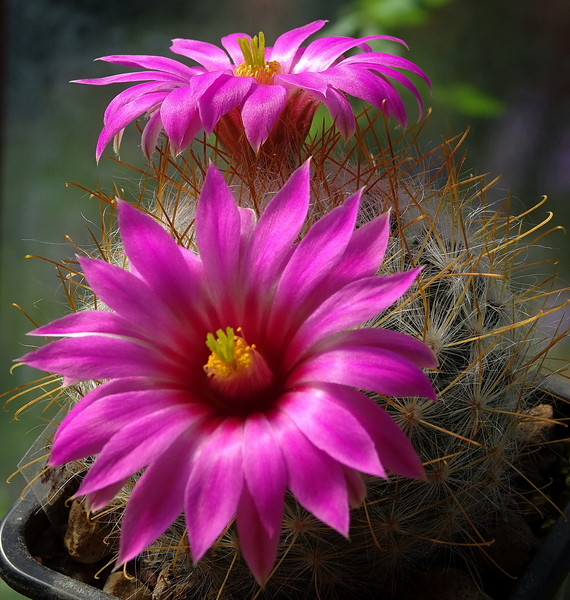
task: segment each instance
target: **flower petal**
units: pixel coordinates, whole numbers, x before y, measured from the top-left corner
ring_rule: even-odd
[[[349,412],[330,400],[327,394],[320,389],[304,386],[289,392],[279,400],[279,410],[286,413],[311,442],[315,446],[337,461],[356,470],[381,477],[385,477],[385,471],[379,461],[373,442],[358,421]]]
[[[86,496],[85,506],[86,510],[95,512],[100,510],[109,504],[114,497],[118,494],[128,481],[128,477],[127,479],[121,480],[91,493]]]
[[[245,423],[243,437],[243,464],[245,480],[256,507],[258,515],[268,536],[272,537],[279,536],[283,511],[285,493],[287,481],[287,471],[280,446],[276,441],[273,432],[265,416],[261,412],[248,417]]]
[[[322,382],[335,383],[391,396],[422,396],[436,401],[437,397],[428,377],[415,365],[398,354],[379,348],[352,346],[344,348],[326,351],[311,357],[295,369],[288,379],[287,385],[291,388],[302,383]]]
[[[136,324],[141,331],[154,332],[158,326],[163,332],[170,334],[169,338],[170,344],[179,337],[175,332],[180,330],[180,323],[168,308],[164,306],[162,300],[158,294],[159,290],[154,290],[144,281],[132,273],[102,260],[79,257],[79,261],[86,278],[97,297],[110,308]],[[153,307],[150,313],[149,306]]]
[[[97,386],[87,394],[76,404],[73,407],[59,426],[55,434],[50,454],[49,462],[50,466],[55,466],[63,464],[72,460],[68,457],[73,450],[68,446],[66,442],[59,444],[58,440],[64,433],[67,428],[71,426],[77,418],[93,404],[109,395],[121,394],[129,392],[137,392],[147,388],[152,389],[155,381],[144,378],[133,377],[113,380]],[[98,450],[82,455],[87,456],[98,451]],[[89,440],[85,439],[84,442],[90,444]]]
[[[326,37],[318,39],[309,44],[302,57],[294,67],[293,72],[297,73],[305,71],[317,72],[326,70],[345,52],[353,48],[364,46],[366,42],[376,39],[383,39],[397,42],[406,45],[402,40],[389,36],[377,35],[360,38],[338,37]]]
[[[348,499],[346,482],[341,465],[327,454],[314,446],[285,413],[280,411],[275,414],[270,423],[278,440],[288,466],[289,478],[289,488],[301,505],[319,519],[343,535],[348,536],[349,520]]]
[[[222,45],[228,54],[230,55],[231,59],[235,66],[239,66],[244,60],[243,53],[239,45],[238,40],[244,38],[251,41],[251,37],[247,34],[243,33],[234,33],[229,35],[222,38],[221,41]]]
[[[97,380],[118,377],[143,376],[154,376],[167,378],[167,373],[176,380],[176,365],[150,345],[139,341],[114,337],[86,336],[79,338],[68,338],[55,341],[24,356],[20,360],[33,367],[63,375],[66,379],[64,385],[71,385],[79,381],[93,379]]]
[[[381,72],[387,67],[402,69],[407,70],[423,79],[431,89],[431,82],[425,73],[416,65],[407,59],[402,57],[384,53],[364,53],[345,58],[338,65],[355,65],[369,69],[375,69]]]
[[[380,314],[404,294],[414,282],[419,273],[420,269],[414,269],[409,271],[382,277],[367,277],[348,284],[337,292],[329,296],[301,325],[287,350],[285,362],[289,367],[293,360],[300,360],[311,346],[319,340],[331,334],[360,324]]]
[[[339,92],[330,86],[328,86],[325,95],[321,98],[317,97],[328,109],[334,121],[335,125],[345,139],[352,137],[356,129],[356,121],[351,104],[343,93]]]
[[[287,334],[285,324],[295,324],[307,316],[307,312],[315,308],[307,300],[318,285],[327,277],[343,254],[350,240],[355,224],[358,210],[360,194],[355,194],[346,200],[341,206],[334,209],[314,224],[308,233],[296,247],[284,269],[275,293],[268,329],[269,335],[276,340]]]
[[[328,22],[325,20],[317,20],[306,25],[289,31],[283,34],[277,38],[272,48],[271,56],[271,60],[279,62],[282,68],[282,73],[289,73],[300,46],[307,38],[322,28]]]
[[[289,88],[298,88],[307,90],[316,94],[326,95],[327,91],[328,82],[326,74],[306,72],[295,74],[290,74],[276,75],[274,79],[275,83],[283,85]]]
[[[239,270],[241,231],[241,222],[239,210],[231,193],[221,173],[213,164],[208,169],[196,211],[196,241],[204,267],[204,271],[207,277],[207,282],[218,301],[224,303],[227,294],[231,294],[235,298],[233,290],[237,289],[236,278]]]
[[[195,95],[189,85],[172,90],[164,100],[160,108],[160,115],[164,128],[177,152],[186,147],[194,136],[199,132],[202,127]]]
[[[108,55],[110,56],[101,57],[96,60],[133,67],[140,67],[172,74],[186,80],[196,74],[197,70],[187,66],[173,59],[165,57],[148,55]]]
[[[99,453],[110,440],[123,429],[142,419],[147,419],[153,414],[160,418],[160,412],[169,407],[189,405],[191,396],[179,390],[168,390],[156,383],[145,389],[109,394],[92,403],[79,414],[70,413],[71,419],[65,421],[65,426],[58,429],[52,450],[50,461],[61,464]],[[207,415],[210,411],[196,401],[192,406],[192,410],[198,415]]]
[[[178,38],[173,40],[170,49],[174,53],[188,57],[202,65],[209,71],[223,70],[233,68],[225,52],[215,45],[201,41]]]
[[[280,528],[272,535],[268,533],[260,516],[254,499],[245,485],[237,509],[237,525],[240,542],[240,547],[244,558],[259,585],[263,586],[267,581],[275,563],[280,537],[280,530],[281,520],[274,524]]]
[[[200,447],[186,488],[185,512],[192,557],[197,562],[222,532],[236,512],[243,485],[243,459],[242,455],[243,439],[243,428],[241,420],[228,418],[214,431],[210,433],[198,432],[204,441]]]
[[[112,437],[100,453],[85,477],[76,495],[88,494],[124,479],[150,464],[163,452],[169,448],[173,440],[184,431],[193,426],[196,422],[204,417],[204,408],[192,405],[172,405],[150,414],[124,427]]]
[[[405,128],[407,119],[405,108],[401,99],[391,83],[380,76],[363,69],[359,69],[351,66],[337,66],[327,70],[326,75],[330,85],[346,93],[366,101],[380,109],[385,105],[386,112],[389,116],[393,116]]]
[[[417,366],[427,368],[437,368],[438,360],[434,352],[424,343],[410,335],[396,331],[379,328],[364,328],[348,331],[341,331],[322,340],[314,349],[315,354],[320,350],[353,346],[364,346],[381,348],[400,355]]]
[[[151,289],[156,290],[162,304],[171,310],[185,326],[193,327],[202,313],[202,298],[200,292],[200,282],[196,280],[183,255],[186,251],[177,244],[161,225],[126,202],[119,201],[118,206],[119,222],[123,243],[132,268],[148,285]],[[187,316],[183,306],[193,305],[193,316]]]
[[[425,473],[421,461],[413,447],[412,443],[387,412],[372,400],[356,390],[343,386],[328,384],[318,384],[328,394],[331,401],[338,403],[351,413],[367,431],[376,446],[377,453],[383,466],[392,472],[402,476],[417,479],[425,479]]]
[[[169,83],[183,84],[187,83],[188,79],[179,75],[157,71],[148,70],[114,75],[98,78],[83,79],[70,81],[70,83],[76,83],[94,85],[106,85],[116,83],[128,83],[138,81],[171,82]]]
[[[121,525],[120,551],[116,564],[119,566],[131,560],[156,540],[171,525],[184,509],[184,493],[193,463],[193,451],[197,442],[190,432],[186,431],[176,438],[164,452],[155,458],[137,482],[130,495]]]
[[[209,134],[213,131],[220,118],[232,109],[241,104],[243,100],[248,93],[254,83],[255,79],[250,77],[236,77],[232,75],[227,75],[219,78],[199,97],[198,102],[201,120],[205,131]]]
[[[157,144],[159,135],[162,128],[162,122],[160,112],[158,109],[151,117],[144,128],[141,138],[141,147],[146,158],[150,161]]]
[[[263,211],[260,217],[244,255],[242,266],[242,276],[250,285],[255,285],[258,294],[262,295],[271,286],[282,269],[286,258],[290,255],[290,251],[302,228],[308,211],[310,195],[310,162],[307,161],[295,171]]]
[[[112,112],[106,115],[106,122],[102,130],[97,143],[96,155],[98,161],[107,145],[112,139],[116,135],[130,123],[144,113],[150,112],[160,104],[169,93],[164,90],[160,90],[151,93],[147,93],[128,103],[123,105]]]
[[[287,94],[286,90],[282,86],[276,85],[253,85],[250,93],[244,101],[241,114],[246,136],[255,152],[258,152],[259,148],[267,139],[280,114],[285,106]]]

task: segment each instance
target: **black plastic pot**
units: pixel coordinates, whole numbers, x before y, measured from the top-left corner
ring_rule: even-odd
[[[33,494],[29,494],[23,499],[19,500],[0,522],[0,576],[14,589],[21,594],[33,600],[113,600],[114,597],[96,588],[59,573],[38,563],[30,553],[28,542],[33,531],[39,528],[45,528],[47,519],[46,514]]]
[[[518,580],[508,600],[548,600],[553,599],[563,582],[570,572],[570,504],[568,504],[564,512],[566,520],[561,516],[545,541],[536,553],[524,573]]]

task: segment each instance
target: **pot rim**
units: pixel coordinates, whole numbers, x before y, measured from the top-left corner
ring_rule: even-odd
[[[28,494],[24,497],[19,499],[0,522],[0,577],[5,580],[7,584],[19,593],[33,600],[75,600],[79,598],[87,600],[112,600],[114,597],[90,585],[80,582],[40,564],[31,556],[26,543],[26,527],[31,517],[39,511],[43,510],[37,499],[32,494]]]

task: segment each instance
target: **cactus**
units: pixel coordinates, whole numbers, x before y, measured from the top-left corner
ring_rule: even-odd
[[[533,209],[517,214],[509,199],[499,207],[487,206],[485,178],[463,174],[462,135],[443,142],[438,149],[422,155],[416,143],[421,124],[392,141],[380,118],[364,113],[360,119],[361,128],[352,142],[344,146],[333,128],[316,130],[303,146],[298,161],[313,156],[313,192],[312,223],[364,185],[360,224],[391,209],[392,239],[383,268],[387,273],[423,266],[418,285],[394,306],[378,317],[373,324],[406,333],[425,341],[439,357],[439,369],[430,375],[440,400],[435,404],[426,399],[376,397],[411,439],[427,470],[427,481],[412,481],[392,475],[389,480],[368,477],[366,503],[351,513],[350,541],[332,531],[288,497],[277,565],[265,588],[261,591],[242,560],[235,528],[231,525],[201,561],[193,566],[189,554],[182,517],[141,556],[136,563],[136,573],[153,573],[154,598],[223,599],[372,597],[380,591],[396,594],[409,573],[452,563],[472,572],[474,553],[485,554],[490,542],[481,528],[512,507],[518,491],[512,486],[519,457],[527,451],[517,432],[521,420],[528,420],[534,397],[557,366],[547,360],[547,352],[564,335],[550,323],[550,316],[561,308],[551,276],[536,277],[536,266],[523,263],[532,244],[543,236],[550,217],[533,227],[528,220]],[[170,157],[166,140],[156,163],[140,184],[138,207],[157,216],[181,246],[192,247],[194,206],[209,159],[225,169],[226,178],[243,205],[260,212],[295,167],[269,154],[231,156],[204,138],[176,161]],[[124,260],[114,234],[113,198],[97,190],[102,209],[102,238],[88,254],[122,265]],[[57,266],[72,310],[84,310],[100,306],[70,262]],[[120,519],[132,485],[125,486],[110,508],[94,516],[113,531],[107,538],[112,547],[120,532]],[[87,390],[76,386],[65,402],[72,403]],[[61,404],[61,391],[57,388],[46,393]],[[90,466],[84,460],[71,470],[75,474]]]

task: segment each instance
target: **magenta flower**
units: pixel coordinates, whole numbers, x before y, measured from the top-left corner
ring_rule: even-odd
[[[407,335],[377,328],[351,329],[372,318],[399,298],[413,283],[419,270],[376,277],[389,237],[388,213],[355,230],[360,194],[356,194],[318,221],[298,243],[309,205],[309,164],[298,169],[257,220],[251,210],[238,207],[218,169],[209,168],[197,207],[195,226],[197,253],[179,246],[158,222],[124,202],[119,203],[119,224],[130,271],[97,259],[79,258],[89,285],[110,310],[91,310],[71,314],[33,331],[31,335],[63,337],[21,358],[29,365],[63,375],[67,386],[82,380],[107,380],[81,399],[64,419],[54,438],[50,462],[51,466],[98,454],[76,494],[86,495],[94,511],[106,506],[131,475],[147,467],[130,494],[123,521],[118,563],[125,563],[147,548],[184,510],[193,559],[199,560],[236,514],[242,554],[260,584],[266,580],[275,561],[287,488],[309,512],[346,537],[349,527],[349,506],[361,504],[366,492],[360,472],[385,478],[387,469],[406,477],[423,478],[423,467],[409,440],[382,408],[358,389],[387,395],[435,397],[434,389],[420,367],[433,367],[437,363],[429,347]]]
[[[430,83],[422,70],[406,59],[383,53],[372,52],[367,42],[374,39],[386,39],[405,44],[402,40],[388,36],[378,35],[361,38],[329,37],[315,40],[306,47],[300,47],[306,39],[323,27],[326,21],[317,21],[281,35],[272,48],[265,47],[263,34],[252,38],[244,34],[232,34],[222,39],[224,50],[205,42],[183,39],[174,39],[170,51],[190,58],[201,66],[190,67],[172,59],[157,56],[119,55],[103,57],[99,60],[147,70],[94,79],[77,80],[78,83],[101,85],[120,82],[142,82],[122,92],[109,104],[104,117],[104,126],[97,144],[96,155],[98,160],[107,144],[116,136],[118,141],[127,124],[143,114],[149,118],[142,135],[142,149],[147,158],[152,155],[161,129],[165,130],[175,153],[182,152],[201,129],[210,134],[222,120],[222,142],[236,146],[240,140],[231,138],[228,129],[234,137],[232,123],[223,123],[225,114],[234,123],[239,122],[239,129],[256,152],[275,130],[280,139],[279,122],[288,117],[304,140],[318,103],[323,103],[331,113],[339,130],[346,139],[355,132],[355,116],[346,95],[354,96],[384,110],[405,127],[407,119],[405,108],[390,79],[402,84],[416,96],[421,111],[422,104],[418,90],[409,78],[396,69],[407,70]],[[357,47],[363,51],[346,59],[343,54]]]

